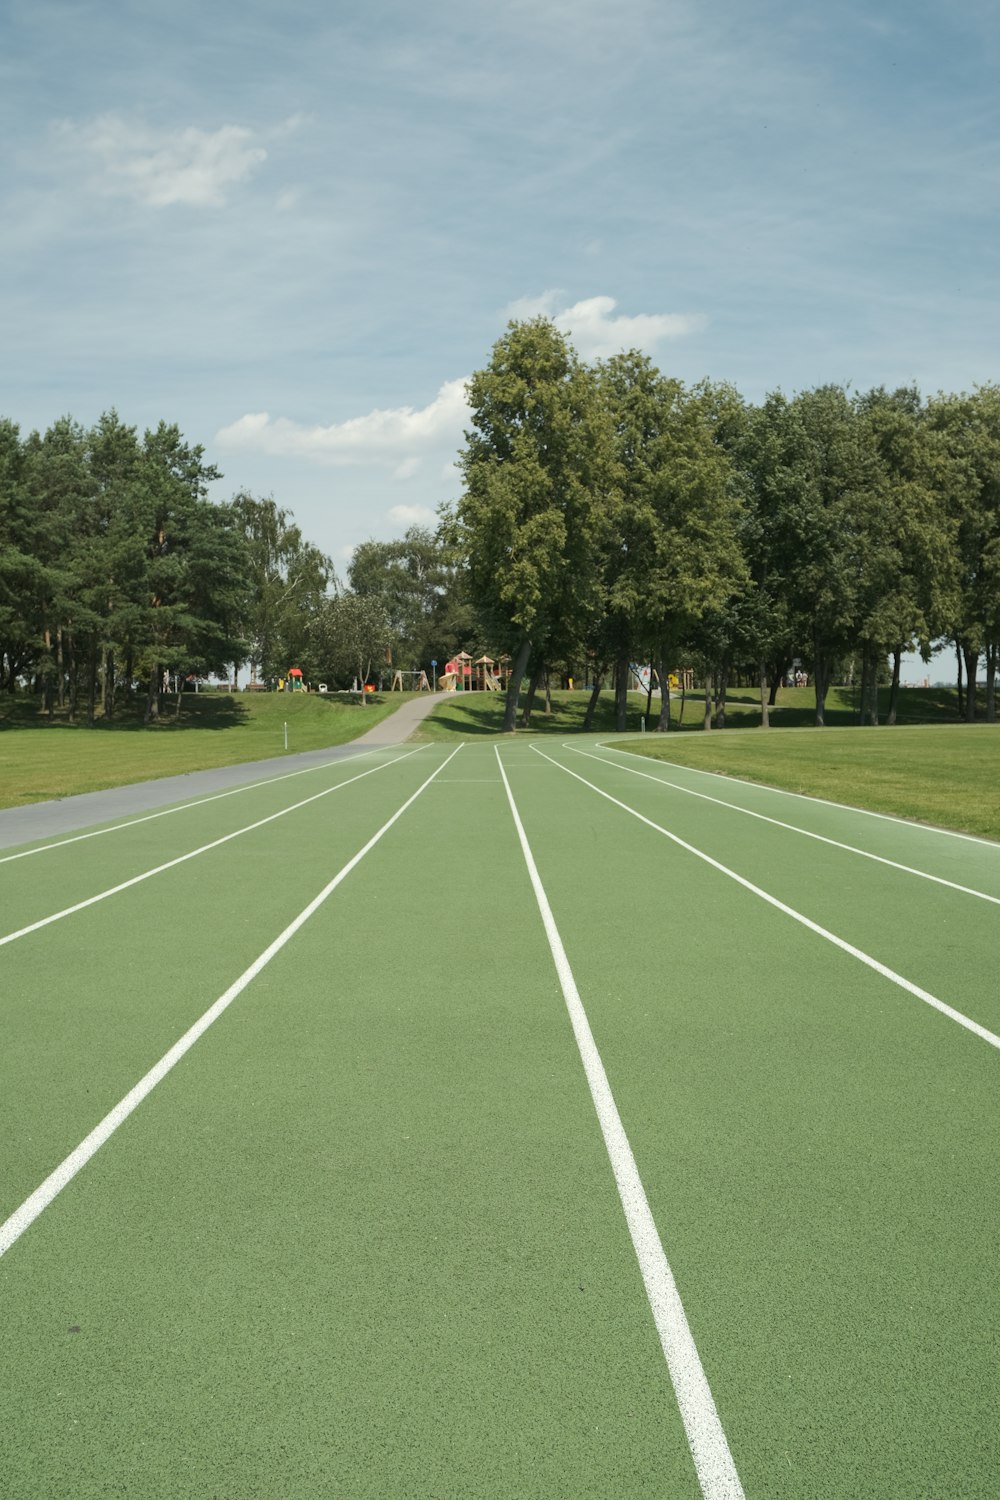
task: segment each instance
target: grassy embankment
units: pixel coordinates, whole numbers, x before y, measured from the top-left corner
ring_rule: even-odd
[[[353,699],[306,694],[218,694],[210,692],[183,695],[179,715],[170,700],[158,725],[142,726],[140,706],[112,722],[98,721],[94,728],[41,717],[34,702],[21,699],[0,701],[0,807],[12,807],[136,782],[284,755],[284,723],[288,725],[288,754],[347,743],[379,722],[413,694],[378,695],[362,704]]]
[[[795,732],[739,733],[760,724],[759,704],[746,689],[729,701],[726,732],[702,732],[699,702],[687,701],[683,731],[666,736],[648,734],[625,740],[614,734],[613,702],[606,694],[594,726],[610,743],[656,759],[735,776],[868,809],[916,819],[989,838],[1000,839],[1000,731],[994,726],[961,724],[957,717],[953,689],[912,689],[901,692],[900,725],[877,730],[856,728],[849,693],[839,688],[830,695],[827,729],[811,728],[814,708],[812,689],[784,690],[772,723]],[[479,694],[447,701],[424,723],[420,733],[438,741],[499,731],[503,704]],[[551,718],[536,708],[528,734],[567,734],[579,729],[586,706],[586,694],[555,694]],[[646,704],[642,695],[631,695],[629,718],[636,723]]]
[[[504,705],[500,695],[477,693],[466,695],[450,695],[425,723],[428,737],[445,740],[457,732],[465,735],[500,732]],[[959,723],[954,688],[904,689],[899,693],[898,724]],[[543,695],[536,696],[529,733],[572,732],[581,729],[589,694],[580,690],[572,692],[553,692],[553,715],[545,716]],[[774,728],[811,727],[814,721],[815,696],[812,688],[780,689],[777,703],[770,711],[771,723]],[[760,727],[761,717],[758,691],[738,688],[729,692],[726,708],[726,727],[734,729]],[[857,725],[857,695],[847,688],[832,688],[826,702],[826,720],[829,727]],[[673,731],[700,733],[703,727],[704,697],[693,693],[684,700],[672,699]],[[601,734],[615,731],[613,695],[609,692],[602,694],[592,729]],[[640,718],[646,714],[646,694],[630,693],[628,731],[640,729]],[[654,697],[647,728],[652,727],[659,715],[659,700]],[[884,719],[888,706],[888,688],[880,690],[880,712]]]

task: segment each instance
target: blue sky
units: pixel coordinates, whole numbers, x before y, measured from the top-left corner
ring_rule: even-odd
[[[452,463],[463,429],[462,380],[483,363],[510,316],[548,311],[587,357],[638,344],[672,375],[733,381],[750,399],[832,380],[859,387],[915,381],[927,392],[1000,380],[996,302],[1000,168],[1000,29],[994,7],[972,0],[884,5],[652,0],[371,1],[367,6],[241,3],[8,0],[0,20],[0,122],[7,147],[0,185],[2,412],[30,430],[68,411],[86,423],[111,406],[137,426],[168,418],[222,467],[221,499],[241,487],[276,498],[340,567],[361,539],[396,535],[458,492]]]

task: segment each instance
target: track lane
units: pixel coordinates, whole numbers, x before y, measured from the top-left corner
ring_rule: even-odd
[[[0,1218],[7,1215],[261,952],[315,894],[321,873],[339,869],[443,759],[446,752],[433,752],[429,758],[416,757],[313,808],[304,827],[286,818],[76,915],[3,950],[0,1009],[5,1046],[0,1051],[0,1137],[8,1144],[0,1157]]]
[[[153,811],[136,813],[129,817],[86,828],[81,832],[75,832],[41,842],[28,841],[12,853],[0,855],[0,866],[12,863],[148,823],[194,809],[201,809],[211,803],[232,798],[247,792],[297,779],[345,763],[342,757],[335,760],[325,761],[298,769],[268,776],[220,791],[207,792],[195,797],[160,807]],[[354,760],[380,753],[370,750],[355,753]]]
[[[275,959],[0,1266],[9,1342],[20,1351],[7,1389],[20,1470],[53,1492],[71,1476],[76,1497],[103,1494],[113,1479],[146,1496],[299,1496],[338,1487],[348,1495],[424,1494],[697,1500],[699,1490],[501,787],[464,776],[440,777],[337,895]]]
[[[995,895],[1000,893],[1000,843],[995,841],[817,797],[690,766],[631,753],[601,742],[594,747],[625,766],[629,764],[677,782],[831,836],[857,842],[891,858],[899,857],[948,878],[953,875]]]
[[[988,1493],[997,1455],[991,1412],[1000,1393],[994,1358],[1000,1323],[989,1245],[996,1216],[998,1079],[995,1054],[952,1026],[900,1026],[900,1009],[877,978],[553,768],[548,779],[510,772],[542,876],[581,987],[654,1214],[665,1233],[674,1270],[748,1494],[792,1497]]]
[[[715,860],[736,878],[751,881],[769,899],[784,903],[796,917],[828,933],[827,939],[856,948],[864,960],[882,965],[936,1005],[948,1006],[961,1020],[996,1037],[1000,1031],[1000,994],[994,981],[993,940],[1000,932],[1000,913],[964,892],[923,881],[901,870],[861,859],[842,847],[821,844],[716,803],[708,803],[657,781],[572,754],[556,757],[565,775],[580,776],[600,795],[612,796],[674,838],[687,842],[701,857]]]
[[[275,820],[313,806],[325,798],[418,753],[419,746],[387,760],[355,770],[348,764],[329,785],[306,794],[262,782],[255,798],[234,808],[191,804],[183,810],[193,813],[196,827],[189,818],[178,824],[130,827],[113,845],[63,849],[58,860],[31,870],[18,865],[0,871],[4,930],[0,937],[0,949],[187,861],[208,853],[230,841],[251,833]]]

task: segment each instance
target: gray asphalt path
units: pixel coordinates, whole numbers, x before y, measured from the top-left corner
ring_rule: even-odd
[[[433,707],[442,700],[441,695],[430,694],[401,704],[399,709],[357,739],[345,745],[158,779],[0,811],[0,849],[57,837],[106,822],[114,821],[286,773],[353,757],[364,751],[390,747],[404,742]]]

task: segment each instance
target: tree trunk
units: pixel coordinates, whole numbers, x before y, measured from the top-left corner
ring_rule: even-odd
[[[656,667],[661,693],[661,706],[659,718],[656,728],[657,732],[666,733],[670,731],[671,704],[670,699],[669,674],[664,657],[658,659]]]
[[[770,707],[775,707],[778,690],[783,683],[789,664],[787,658],[776,658],[772,665],[769,697],[768,702]]]
[[[971,649],[963,648],[966,674],[966,699],[965,712],[966,722],[974,722],[976,714],[976,683],[979,655],[979,648]]]
[[[44,676],[43,685],[43,710],[50,719],[54,716],[54,703],[52,678],[53,674],[51,659],[51,633],[48,627],[45,627],[43,635],[48,663]]]
[[[828,664],[824,653],[816,650],[814,664],[814,677],[816,704],[815,709],[815,723],[817,727],[825,727],[825,701],[828,688]]]
[[[514,733],[521,682],[526,669],[531,649],[531,640],[526,637],[520,644],[511,672],[506,695],[503,733]]]
[[[585,714],[582,727],[584,732],[591,731],[594,717],[602,688],[602,677],[598,674],[595,679]]]
[[[160,696],[162,677],[162,669],[160,663],[153,663],[150,669],[148,690],[143,723],[148,724],[159,720]]]
[[[550,675],[547,668],[544,673],[545,707],[544,711],[547,717],[551,717],[552,713],[552,705]]]
[[[761,704],[761,728],[769,729],[769,699],[767,691],[766,664],[762,659],[758,665],[760,698]]]
[[[616,729],[619,733],[627,730],[627,717],[629,664],[627,655],[618,657],[615,672],[615,707]]]
[[[960,644],[956,641],[957,681],[957,689],[958,713],[960,718],[964,717],[963,672],[963,665],[962,650]]]
[[[69,703],[68,718],[71,723],[76,721],[78,705],[78,674],[75,644],[75,638],[71,632],[67,635],[65,644],[68,660],[69,688]]]
[[[866,640],[863,644],[862,663],[861,713],[862,724],[875,728],[878,724],[878,688],[877,684],[878,662],[878,652],[873,642]]]
[[[536,669],[530,680],[527,696],[522,710],[521,723],[522,728],[530,728],[530,721],[536,694],[544,673],[544,666],[540,665]]]
[[[717,679],[716,706],[716,728],[725,729],[727,692],[730,669],[730,663],[725,659],[720,667]]]
[[[986,721],[992,723],[996,722],[996,682],[997,644],[992,642],[987,645],[986,652]]]
[[[98,652],[96,639],[91,644],[88,660],[88,699],[87,716],[88,724],[93,726],[96,714],[98,665]]]
[[[109,648],[105,653],[104,666],[104,681],[103,712],[105,719],[112,720],[114,712],[115,675],[115,660],[113,650]]]
[[[893,665],[892,678],[887,716],[887,724],[891,726],[895,725],[897,721],[898,700],[899,692],[902,648],[896,647],[893,651]]]
[[[704,687],[704,708],[703,727],[705,731],[710,731],[712,727],[712,715],[713,711],[712,694],[712,673],[706,669]]]

